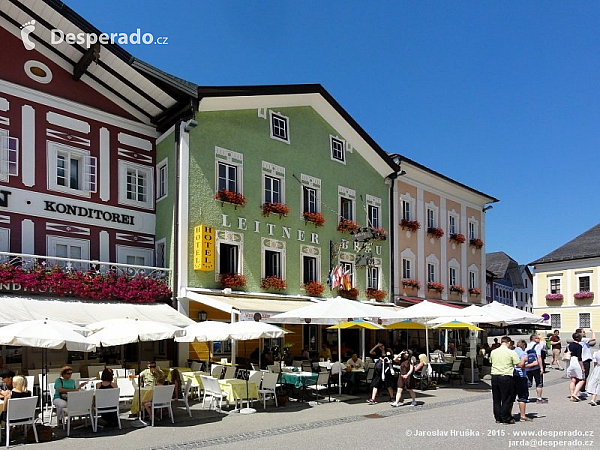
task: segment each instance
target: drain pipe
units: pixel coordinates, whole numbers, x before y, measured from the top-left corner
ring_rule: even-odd
[[[389,208],[390,226],[389,238],[390,240],[390,282],[390,296],[394,304],[396,303],[395,298],[395,249],[396,220],[395,215],[395,199],[396,179],[398,176],[398,172],[395,172],[385,177],[390,180],[390,204]]]

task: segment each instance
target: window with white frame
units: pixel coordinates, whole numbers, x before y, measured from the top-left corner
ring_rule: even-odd
[[[270,111],[270,126],[271,138],[287,143],[290,143],[289,134],[289,118],[281,114]]]
[[[457,272],[456,268],[452,267],[449,267],[449,278],[448,282],[450,286],[458,284],[457,281]]]
[[[168,193],[168,159],[166,158],[157,165],[156,173],[157,183],[156,196],[157,200],[167,197]]]
[[[301,278],[303,283],[314,281],[319,282],[320,280],[321,253],[319,248],[317,247],[306,245],[302,245],[300,250],[301,254],[301,265],[302,271]]]
[[[479,271],[476,265],[472,264],[474,265],[469,266],[468,270],[469,284],[468,288],[470,289],[474,289],[478,288],[479,282],[478,283],[479,275]]]
[[[381,228],[381,198],[366,194],[367,214],[367,226],[375,228]]]
[[[561,318],[561,314],[559,313],[551,313],[550,316],[551,328],[556,329],[561,328],[562,324]]]
[[[590,278],[589,274],[584,276],[579,276],[578,279],[579,288],[579,292],[589,292],[590,290]]]
[[[431,208],[427,208],[426,215],[427,213],[427,227],[428,229],[435,228],[436,226],[435,215],[435,211]]]
[[[411,199],[403,199],[401,205],[401,207],[402,219],[407,220],[413,220],[414,213],[413,210],[414,201]]]
[[[49,141],[47,145],[48,183],[48,189],[68,193],[81,196],[89,196],[97,190],[97,158],[90,155],[89,151]]]
[[[551,294],[557,294],[561,293],[561,279],[559,278],[551,278],[549,281],[550,286],[549,289]]]
[[[263,203],[285,203],[284,192],[285,168],[274,164],[263,161],[262,164],[263,186]]]
[[[430,254],[426,259],[427,269],[427,282],[440,282],[438,273],[439,267],[439,261],[434,254]]]
[[[448,231],[449,235],[451,235],[459,233],[459,228],[458,223],[459,217],[457,214],[450,212],[448,216]]]
[[[273,276],[283,279],[285,279],[285,242],[267,238],[261,238],[262,262],[263,260],[262,269],[262,278]]]
[[[10,137],[8,131],[4,129],[0,129],[0,181],[8,181],[10,175],[18,175],[19,140],[15,137]]]
[[[88,270],[88,263],[79,263],[75,260],[89,260],[89,255],[90,241],[81,239],[61,237],[59,236],[47,235],[47,255],[68,259],[68,261],[62,260],[54,260],[50,259],[51,263],[64,268],[72,268],[76,270]]]
[[[580,312],[579,314],[578,312],[578,328],[591,328],[592,324],[591,323],[591,314],[586,312],[584,313]]]
[[[411,279],[413,278],[412,269],[412,264],[413,264],[411,259],[403,258],[402,261],[402,278],[405,279]]]
[[[10,229],[6,228],[0,228],[0,252],[10,252]],[[8,254],[0,257],[0,263],[7,263],[9,258]]]
[[[302,195],[302,212],[316,213],[321,211],[320,210],[321,180],[301,173]]]
[[[243,176],[243,154],[219,147],[215,147],[216,173],[216,191],[226,190],[232,192],[243,194],[242,184]]]
[[[155,267],[166,267],[166,239],[162,239],[155,242]]]
[[[330,136],[331,159],[340,162],[345,163],[345,142],[342,140],[333,136]]]
[[[137,266],[153,266],[153,249],[135,247],[120,245],[116,245],[117,255],[117,262],[119,263]]]
[[[356,194],[355,190],[347,188],[342,186],[338,186],[338,193],[339,215],[340,220],[354,220],[355,215],[354,213],[355,208]]]
[[[430,282],[436,282],[436,268],[434,264],[432,263],[428,263],[427,266],[427,281]]]
[[[340,264],[342,268],[344,274],[348,277],[351,287],[355,287],[354,280],[354,264],[350,262],[341,262]]]
[[[239,256],[239,246],[231,243],[220,242],[218,246],[218,258],[219,264],[218,273],[223,274],[240,273]]]
[[[473,240],[478,238],[477,227],[478,229],[477,223],[474,219],[469,219],[468,224],[468,236],[469,240]]]
[[[370,266],[368,267],[367,268],[367,288],[370,289],[379,289],[380,281],[379,283],[380,268],[377,266]]]
[[[152,168],[145,166],[121,160],[118,162],[119,172],[119,203],[122,204],[147,208],[153,208],[153,202],[151,193],[153,192],[153,183]]]

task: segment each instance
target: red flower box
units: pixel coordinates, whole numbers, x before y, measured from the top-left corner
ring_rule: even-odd
[[[311,222],[316,225],[314,226],[319,226],[319,227],[323,226],[326,220],[322,213],[318,212],[315,213],[311,212],[305,212],[304,211],[303,216],[306,222]]]
[[[272,213],[277,214],[281,217],[285,217],[289,214],[290,210],[286,204],[280,203],[264,203],[262,206],[263,216],[267,217]]]
[[[444,236],[444,232],[441,228],[435,227],[431,227],[433,228],[428,228],[427,233],[438,239],[439,239]]]
[[[241,288],[245,287],[246,283],[246,278],[244,275],[237,273],[221,273],[220,278],[221,288]]]
[[[481,239],[471,239],[469,243],[471,245],[477,248],[477,249],[481,249],[483,247],[484,243]]]
[[[340,297],[352,300],[356,300],[359,294],[359,290],[355,288],[351,288],[350,290],[342,289],[338,289],[338,294]]]
[[[271,290],[284,291],[287,286],[285,281],[280,278],[276,276],[269,276],[261,280],[261,289],[266,290]]]
[[[428,282],[427,285],[428,290],[432,290],[441,293],[443,292],[445,288],[443,284],[435,282]]]
[[[368,288],[370,289],[367,289],[365,294],[367,298],[377,300],[375,301],[380,301],[384,299],[388,293],[384,290],[383,290]]]
[[[355,231],[359,228],[358,224],[354,221],[345,219],[343,219],[338,223],[337,230],[337,231],[350,233],[351,232]]]
[[[545,295],[545,299],[549,301],[562,301],[564,298],[563,294],[559,293],[550,293]]]
[[[418,280],[410,279],[403,279],[402,282],[403,286],[408,287],[416,288],[417,290],[420,289],[421,285],[419,281]]]
[[[234,192],[223,189],[219,190],[215,196],[215,199],[225,202],[240,206],[245,206],[246,200],[244,196],[240,193]]]
[[[376,227],[374,228],[373,229],[374,239],[377,240],[386,240],[388,234],[386,230],[382,228]]]
[[[416,220],[414,220],[402,219],[402,220],[400,224],[402,228],[403,229],[408,230],[414,232],[421,228],[421,224]]]
[[[309,296],[319,296],[323,293],[325,288],[323,284],[319,282],[315,281],[311,281],[304,284],[304,288],[306,292]]]
[[[594,297],[594,292],[586,291],[581,291],[583,292],[578,292],[574,294],[574,299],[580,300],[583,299],[593,299]]]
[[[466,238],[463,234],[457,233],[450,235],[450,240],[452,240],[458,243],[462,243],[466,242]]]
[[[470,288],[468,291],[470,295],[476,296],[477,295],[481,295],[481,293],[480,289],[476,288]]]
[[[451,293],[452,292],[459,293],[459,294],[463,294],[465,290],[461,285],[451,285],[449,289]]]

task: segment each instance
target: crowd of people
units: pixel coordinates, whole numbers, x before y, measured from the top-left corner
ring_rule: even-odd
[[[597,406],[600,393],[600,350],[592,354],[591,348],[596,344],[595,334],[592,329],[588,338],[584,329],[577,329],[571,336],[572,341],[564,347],[558,329],[547,340],[553,356],[548,368],[546,365],[547,347],[539,334],[531,334],[529,343],[522,339],[515,343],[509,336],[502,337],[500,341],[495,340],[491,347],[490,357],[492,378],[493,414],[497,423],[513,424],[517,422],[512,414],[514,402],[518,403],[520,421],[531,421],[526,412],[526,405],[533,401],[537,403],[547,403],[548,399],[543,397],[543,377],[549,367],[558,370],[565,370],[560,363],[561,359],[568,362],[566,375],[570,379],[568,399],[573,402],[579,402],[591,395],[590,405]],[[536,399],[529,399],[529,389],[535,387]],[[561,350],[563,346],[565,350],[561,358]]]

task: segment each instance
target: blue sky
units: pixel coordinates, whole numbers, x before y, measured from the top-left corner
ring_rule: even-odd
[[[599,82],[600,78],[600,1],[559,2],[403,1],[358,2],[354,1],[251,2],[241,1],[180,1],[66,0],[67,4],[103,32],[145,32],[168,37],[168,45],[124,45],[131,54],[170,73],[201,85],[227,85],[321,83],[386,151],[400,153],[443,174],[501,200],[487,214],[486,251],[504,251],[522,264],[543,256],[600,222],[598,215],[600,124]]]

